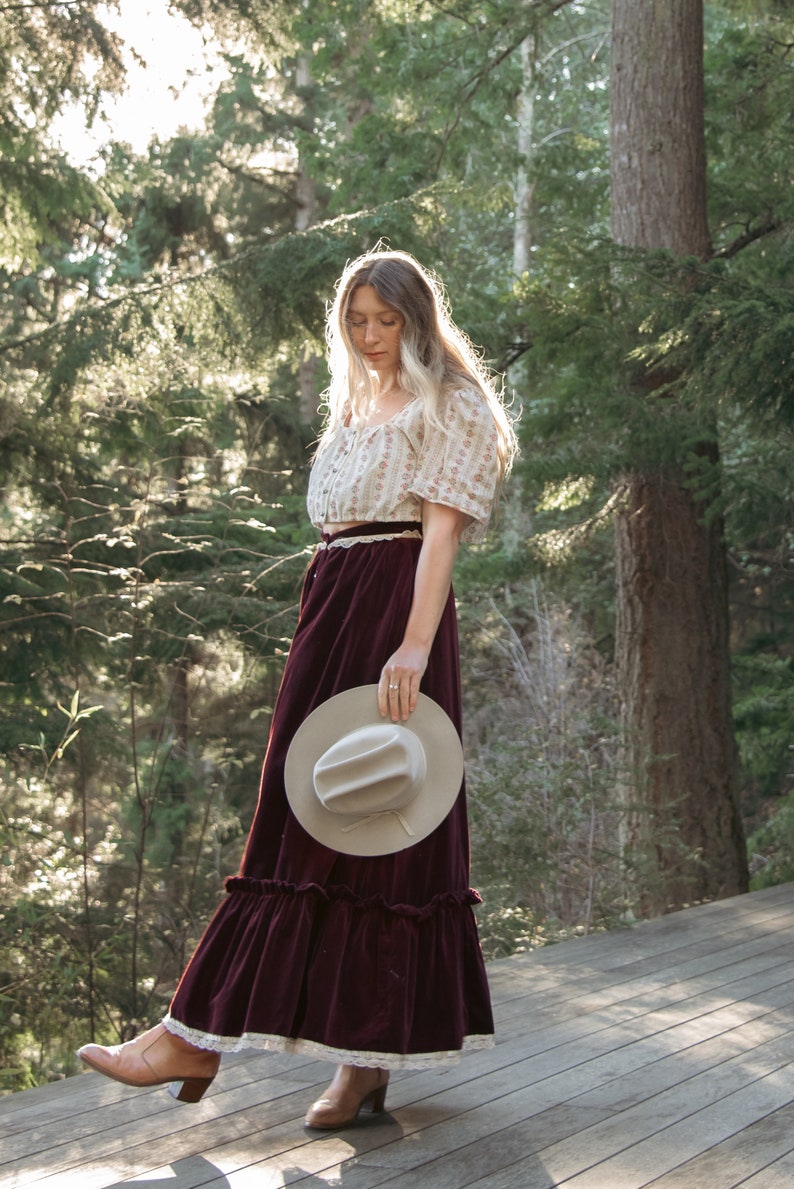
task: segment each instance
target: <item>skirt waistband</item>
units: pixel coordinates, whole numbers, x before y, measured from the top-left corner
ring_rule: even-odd
[[[323,534],[323,538],[317,545],[318,550],[342,547],[347,548],[359,543],[367,543],[405,538],[422,540],[421,524],[417,522],[401,522],[397,523],[369,524],[357,526],[353,529],[343,530],[333,535]]]

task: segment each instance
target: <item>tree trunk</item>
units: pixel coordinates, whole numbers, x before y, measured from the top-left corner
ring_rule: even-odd
[[[535,184],[530,180],[530,168],[534,142],[534,104],[536,84],[536,37],[530,34],[522,41],[520,49],[522,84],[517,103],[517,142],[518,164],[516,180],[513,256],[513,271],[519,277],[529,271],[532,245],[532,210]]]
[[[672,466],[652,475],[626,475],[624,502],[616,524],[617,601],[616,662],[625,758],[628,857],[636,869],[644,910],[651,914],[747,890],[747,867],[737,789],[737,763],[730,704],[727,575],[722,522],[694,500],[681,472]],[[612,0],[613,52],[611,111],[612,236],[621,244],[707,258],[711,247],[706,212],[703,110],[703,0]],[[648,389],[638,388],[636,400],[649,399]],[[717,454],[704,444],[716,464]]]
[[[299,408],[302,420],[309,424],[316,423],[318,412],[318,385],[317,381],[319,357],[304,346],[298,365]],[[314,224],[318,209],[318,198],[316,184],[307,171],[304,159],[299,159],[295,191],[296,206],[295,231],[305,231]],[[301,52],[298,56],[296,68],[296,90],[299,95],[308,95],[312,80],[309,55]]]
[[[703,0],[612,0],[611,155],[612,231],[617,242],[632,246],[668,249],[678,256],[696,255],[705,259],[710,253],[710,237],[706,214],[706,159],[704,129],[703,37]]]

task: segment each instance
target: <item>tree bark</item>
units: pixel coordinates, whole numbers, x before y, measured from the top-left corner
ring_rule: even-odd
[[[517,143],[518,165],[516,180],[514,238],[513,247],[513,271],[519,277],[529,271],[532,246],[532,210],[535,185],[530,179],[530,167],[534,144],[534,105],[536,82],[536,38],[534,34],[528,36],[522,41],[520,49],[522,84],[517,103]]]
[[[710,253],[710,237],[706,213],[706,156],[704,131],[703,0],[612,0],[612,66],[610,148],[613,238],[622,244],[653,249],[665,248],[680,256],[695,255],[705,259]]]
[[[312,351],[304,347],[298,365],[299,408],[302,420],[308,424],[316,423],[318,407],[317,375],[319,359]],[[316,185],[306,169],[305,162],[302,158],[298,163],[295,192],[296,205],[295,226],[296,231],[305,231],[314,224],[318,209],[318,199]],[[307,94],[312,82],[310,59],[305,52],[298,55],[296,70],[296,89],[299,94]]]
[[[625,475],[623,504],[616,521],[616,663],[624,746],[627,854],[637,876],[644,911],[651,914],[748,890],[747,866],[737,788],[737,757],[731,716],[726,555],[721,521],[694,500],[681,470],[669,465],[653,475]],[[611,103],[612,236],[620,244],[706,258],[711,250],[706,211],[706,164],[703,103],[703,0],[612,0],[613,72]],[[636,400],[650,400],[649,387],[637,387]],[[713,446],[700,446],[718,464]]]
[[[617,597],[616,657],[628,792],[626,842],[642,890],[641,905],[651,915],[690,903],[747,891],[744,839],[736,789],[736,755],[731,718],[726,559],[720,524],[705,523],[678,476],[631,476],[616,525]]]

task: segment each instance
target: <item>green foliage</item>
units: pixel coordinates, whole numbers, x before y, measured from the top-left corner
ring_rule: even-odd
[[[615,924],[625,909],[625,880],[619,832],[620,815],[614,794],[616,779],[616,737],[607,667],[563,607],[549,607],[537,583],[512,588],[509,620],[491,595],[462,626],[465,653],[472,671],[465,675],[470,730],[467,778],[472,834],[472,874],[486,901],[479,913],[484,950],[492,958],[519,946],[525,948]]]
[[[97,183],[81,173],[47,143],[46,133],[53,119],[70,102],[84,105],[88,118],[95,111],[102,92],[120,88],[123,76],[119,39],[109,32],[97,17],[98,0],[89,0],[76,6],[16,4],[5,9],[0,27],[0,268],[12,271],[43,261],[45,247],[57,241],[65,223],[80,221],[86,227],[107,216],[111,208],[110,200]]]
[[[707,147],[709,155],[709,205],[716,250],[731,253],[776,227],[783,227],[794,219],[794,198],[792,194],[790,113],[793,66],[791,55],[791,13],[782,5],[766,4],[753,7],[738,21],[729,4],[707,5],[706,86]],[[785,269],[776,269],[774,248],[763,261],[761,273],[783,276]]]
[[[792,748],[794,744],[794,656],[777,656],[763,648],[759,640],[758,652],[741,652],[734,660],[734,680],[739,691],[735,704],[735,715],[743,767],[757,798],[767,801],[789,786],[794,778],[792,771]]]
[[[63,327],[36,337],[36,348],[54,354],[59,366],[25,389],[20,373],[2,447],[8,466],[0,524],[0,651],[4,676],[2,744],[9,778],[2,834],[7,866],[0,884],[4,946],[10,966],[2,972],[12,1086],[72,1068],[63,1046],[79,1027],[106,1036],[127,1034],[162,1006],[242,844],[243,826],[253,807],[267,719],[294,621],[309,532],[295,526],[295,506],[302,501],[309,431],[283,399],[258,391],[255,376],[238,373],[236,385],[210,374],[186,335],[173,327],[173,291],[148,310],[117,302],[115,328],[77,315],[67,350],[57,351]],[[37,1065],[30,1052],[30,1021],[41,1018],[35,1032],[42,1048]],[[58,705],[70,708],[65,733]]]
[[[13,148],[0,131],[0,214],[0,268],[14,270],[31,263],[40,263],[45,256],[45,247],[58,241],[64,220],[78,216],[84,224],[109,216],[113,205],[101,188],[79,172],[61,155],[47,152],[42,161],[42,149],[30,134],[18,138]]]
[[[794,793],[790,792],[785,798],[780,799],[768,821],[755,830],[748,840],[748,851],[750,855],[752,876],[751,886],[754,890],[794,880]]]

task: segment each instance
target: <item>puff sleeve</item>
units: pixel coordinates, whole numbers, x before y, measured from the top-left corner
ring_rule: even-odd
[[[480,392],[472,389],[455,390],[449,395],[444,413],[444,430],[434,426],[423,427],[422,440],[416,444],[418,458],[408,493],[421,499],[453,507],[472,517],[461,536],[462,541],[476,542],[484,538],[495,499],[498,482],[497,428],[486,399]]]

